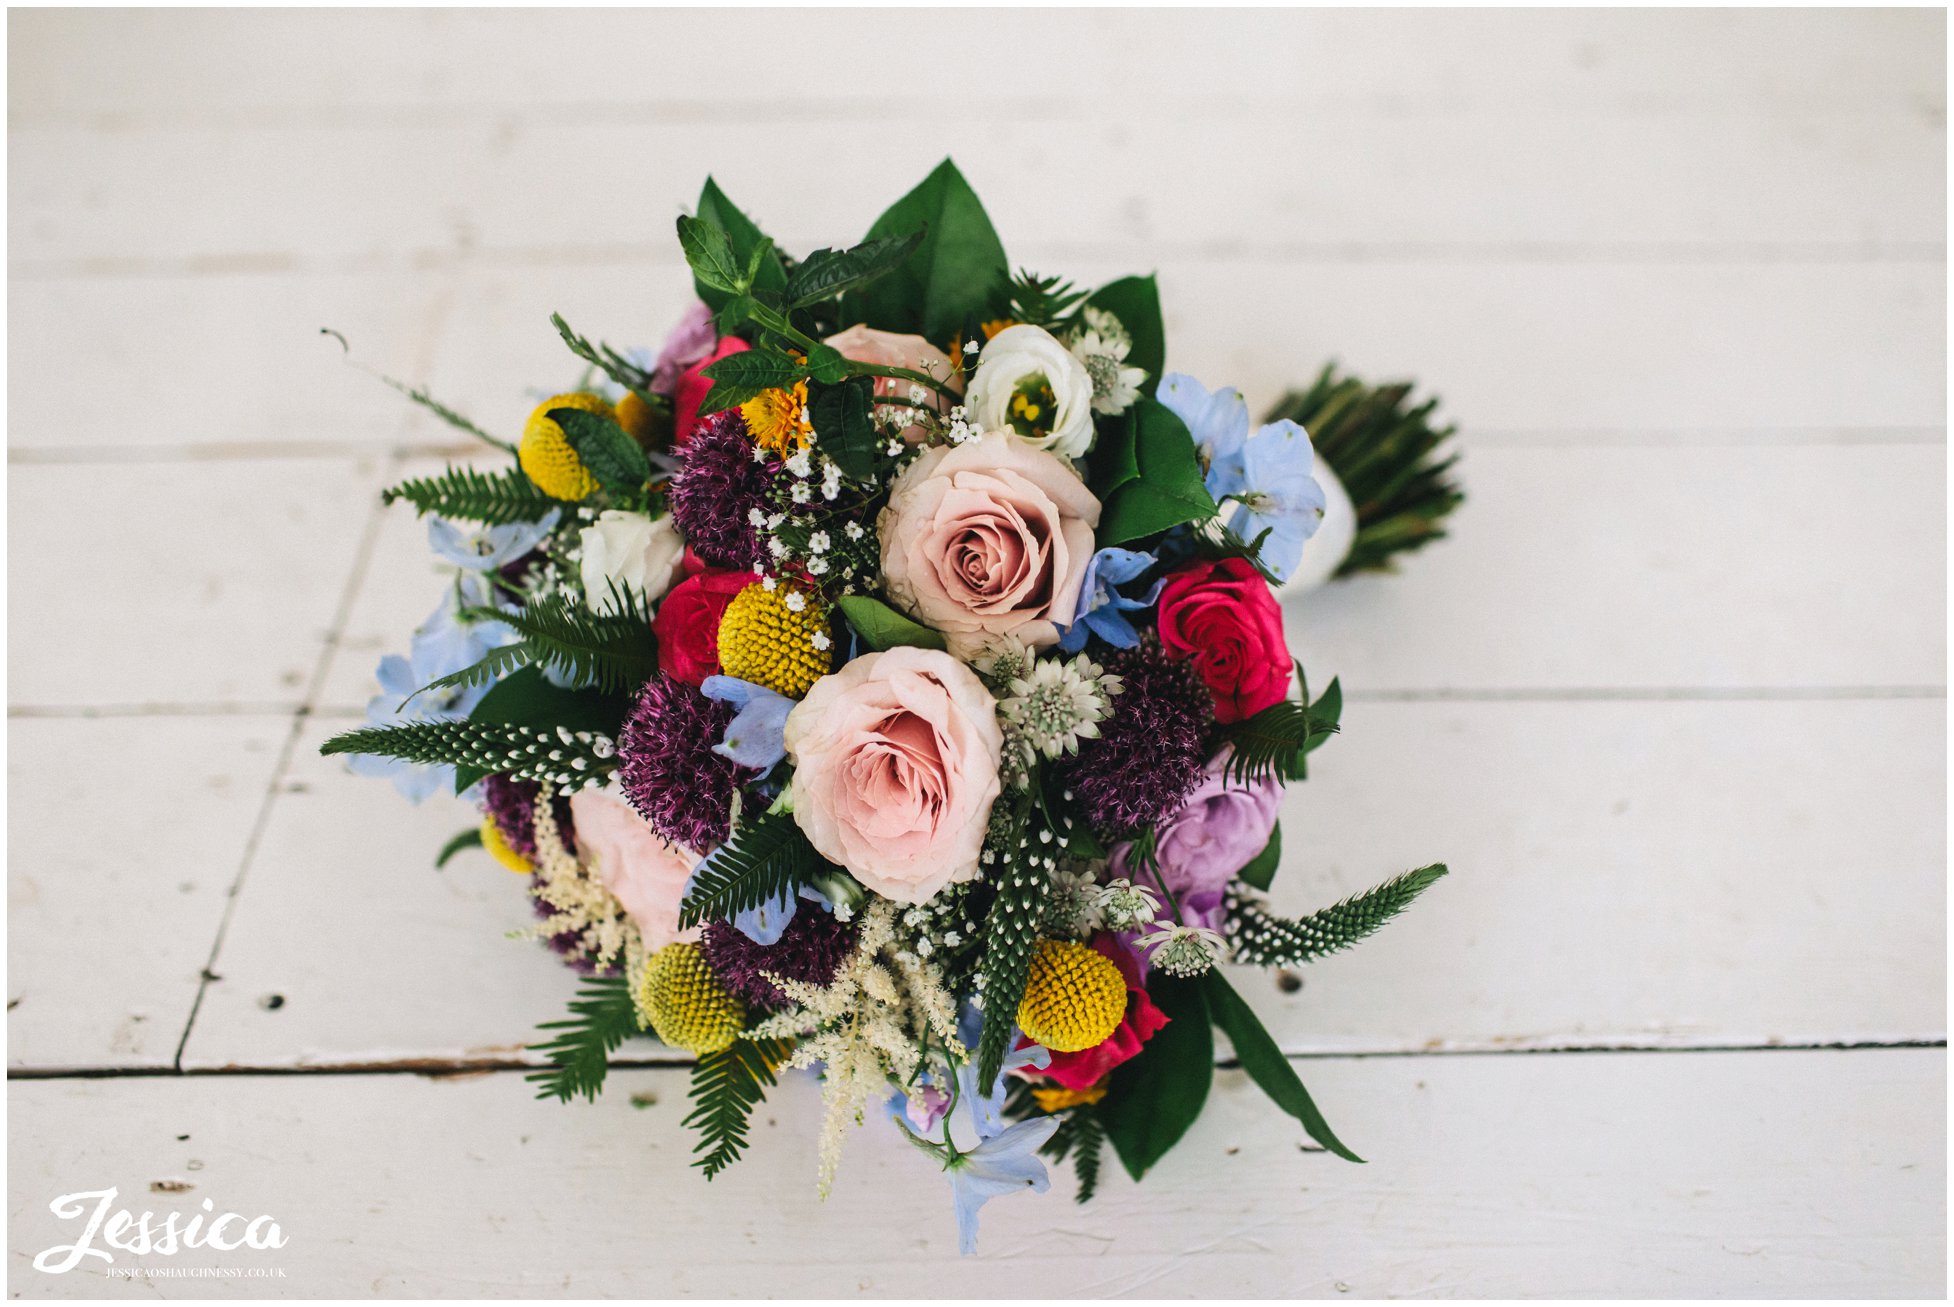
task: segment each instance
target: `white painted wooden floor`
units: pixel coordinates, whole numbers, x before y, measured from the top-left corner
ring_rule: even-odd
[[[13,1296],[937,1295],[948,1276],[968,1295],[1939,1296],[1945,1292],[1945,29],[1940,12],[688,12],[13,12],[9,26],[9,1285]],[[1288,802],[1280,905],[1297,911],[1435,858],[1456,873],[1375,942],[1312,969],[1298,994],[1244,981],[1364,1168],[1301,1150],[1294,1126],[1226,1070],[1208,1115],[1143,1188],[1115,1176],[1087,1209],[1056,1192],[990,1206],[979,1259],[958,1262],[947,1187],[880,1128],[854,1140],[830,1203],[812,1200],[813,1087],[775,1094],[748,1160],[708,1188],[687,1169],[682,1068],[625,1069],[599,1107],[531,1103],[515,1062],[573,985],[545,952],[501,938],[527,920],[517,881],[476,858],[431,871],[431,853],[470,816],[449,799],[417,809],[316,755],[435,599],[423,529],[376,489],[451,452],[454,435],[346,364],[318,328],[343,331],[357,357],[511,432],[540,388],[573,380],[547,313],[620,344],[657,343],[688,290],[669,224],[709,170],[790,246],[846,241],[945,152],[955,152],[1020,263],[1085,279],[1159,269],[1175,366],[1265,401],[1333,355],[1366,375],[1413,374],[1442,395],[1467,437],[1457,536],[1394,578],[1347,583],[1292,608],[1291,636],[1315,677],[1343,676],[1346,730]],[[33,1252],[72,1237],[47,1209],[55,1195],[112,1186],[137,1209],[273,1213],[290,1240],[281,1251],[136,1260],[276,1268],[283,1278],[127,1282],[33,1271]],[[870,52],[929,58],[875,77]]]

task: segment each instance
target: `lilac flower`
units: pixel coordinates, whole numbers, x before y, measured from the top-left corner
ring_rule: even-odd
[[[955,1156],[945,1167],[952,1187],[962,1254],[975,1253],[980,1209],[989,1199],[1018,1191],[1044,1192],[1049,1186],[1048,1170],[1036,1154],[1059,1127],[1060,1117],[1047,1115],[1022,1121],[985,1140],[975,1150]]]
[[[1110,547],[1095,552],[1085,572],[1078,605],[1079,619],[1064,630],[1058,646],[1062,652],[1075,653],[1083,649],[1091,633],[1117,648],[1133,648],[1139,643],[1139,635],[1125,613],[1148,608],[1156,599],[1165,578],[1158,579],[1144,598],[1136,599],[1119,594],[1117,588],[1134,580],[1158,560],[1149,552]]]
[[[706,677],[700,689],[708,698],[731,704],[738,710],[726,729],[723,739],[712,751],[763,775],[785,757],[784,728],[787,717],[796,702],[766,687],[723,674]]]
[[[439,517],[430,517],[428,532],[430,546],[437,555],[463,569],[479,572],[496,571],[534,551],[557,525],[559,511],[553,508],[540,522],[495,526],[477,526],[466,530]]]
[[[1173,373],[1162,378],[1157,391],[1158,400],[1183,420],[1192,435],[1210,494],[1217,502],[1245,488],[1244,447],[1248,437],[1248,409],[1239,392],[1231,388],[1211,392],[1187,374]]]

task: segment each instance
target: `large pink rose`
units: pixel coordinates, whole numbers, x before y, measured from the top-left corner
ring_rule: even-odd
[[[785,746],[796,766],[792,788],[795,819],[814,847],[879,895],[904,903],[924,903],[946,885],[975,877],[992,804],[1000,792],[998,770],[1003,744],[992,695],[968,668],[944,652],[911,646],[862,656],[815,683],[786,719]]]
[[[595,860],[599,877],[640,929],[648,948],[655,950],[673,942],[692,942],[700,938],[701,928],[679,929],[680,904],[688,878],[699,857],[663,839],[619,796],[599,789],[584,789],[569,799],[579,845]]]
[[[898,367],[923,372],[946,384],[959,395],[963,392],[963,378],[947,356],[922,336],[881,331],[858,324],[826,339],[823,343],[836,349],[847,359],[868,364]],[[907,400],[912,386],[920,384],[905,378],[877,377],[874,381],[874,393],[880,397]],[[925,388],[937,412],[947,412],[951,402],[948,397]],[[925,434],[922,425],[912,424],[903,430],[902,437],[913,442]]]
[[[1057,642],[1059,626],[1072,623],[1084,573],[1094,551],[1093,531],[1100,516],[1100,504],[1068,464],[1008,433],[990,433],[960,446],[927,448],[897,477],[879,521],[885,587],[897,604],[946,635],[953,650],[966,657],[1008,639],[1036,649]]]

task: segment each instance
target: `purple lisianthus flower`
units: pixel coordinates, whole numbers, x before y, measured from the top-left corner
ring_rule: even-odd
[[[674,394],[683,371],[706,358],[713,352],[718,340],[713,311],[703,303],[694,301],[666,339],[651,370],[651,387],[654,392],[668,396]]]
[[[975,1253],[980,1209],[989,1199],[1018,1191],[1044,1192],[1049,1186],[1049,1173],[1037,1153],[1058,1129],[1060,1117],[1048,1115],[1022,1121],[985,1140],[975,1150],[958,1155],[945,1167],[953,1190],[961,1252],[966,1255]]]
[[[1198,784],[1177,809],[1157,824],[1155,850],[1159,875],[1137,863],[1130,841],[1116,845],[1111,852],[1109,874],[1150,888],[1162,881],[1180,906],[1182,924],[1220,929],[1225,890],[1244,866],[1266,847],[1276,824],[1283,787],[1273,776],[1245,784],[1226,776],[1231,750],[1225,749],[1209,762]]]
[[[428,533],[430,546],[437,555],[456,566],[475,572],[497,571],[531,553],[547,538],[559,520],[559,511],[552,508],[540,522],[493,526],[479,525],[465,529],[438,517],[429,518]]]
[[[1134,580],[1158,561],[1150,552],[1111,547],[1098,550],[1087,564],[1077,608],[1079,619],[1064,630],[1058,645],[1062,652],[1075,653],[1083,649],[1089,635],[1095,635],[1117,648],[1135,648],[1140,636],[1125,613],[1148,608],[1157,598],[1165,577],[1156,581],[1143,598],[1132,598],[1118,593],[1118,587]]]

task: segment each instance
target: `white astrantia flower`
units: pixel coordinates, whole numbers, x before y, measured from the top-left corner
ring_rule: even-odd
[[[1084,311],[1085,327],[1070,342],[1071,351],[1084,367],[1093,385],[1092,409],[1109,416],[1123,412],[1140,397],[1139,387],[1147,380],[1147,371],[1125,363],[1133,342],[1131,336],[1117,318],[1105,310],[1087,306]]]
[[[1114,931],[1136,930],[1153,922],[1159,917],[1160,901],[1153,891],[1120,877],[1100,887],[1093,906],[1100,925]]]
[[[1150,950],[1150,962],[1156,967],[1170,975],[1182,978],[1192,978],[1210,970],[1221,953],[1224,941],[1219,933],[1209,928],[1175,924],[1163,921],[1155,923],[1160,928],[1135,940],[1137,947]]]
[[[1024,750],[1057,759],[1061,754],[1076,754],[1080,740],[1099,737],[1098,723],[1111,712],[1110,697],[1124,689],[1121,677],[1108,675],[1086,655],[1080,654],[1069,660],[1042,659],[1009,682],[1010,696],[1001,701],[997,710],[1009,734]]]
[[[1095,434],[1092,417],[1094,386],[1086,367],[1064,344],[1040,327],[1019,323],[1000,332],[989,342],[969,383],[963,404],[969,424],[984,431],[1012,431],[1035,446],[1068,459],[1080,459],[1091,447]]]
[[[607,509],[590,525],[579,531],[580,573],[587,606],[595,613],[613,612],[612,587],[640,594],[648,606],[660,599],[677,579],[683,562],[684,540],[670,516],[654,519],[638,513]]]

